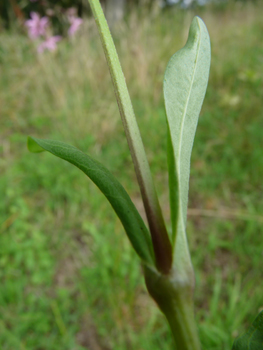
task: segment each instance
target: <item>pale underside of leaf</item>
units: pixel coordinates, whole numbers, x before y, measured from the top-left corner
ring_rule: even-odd
[[[187,211],[188,194],[190,170],[190,161],[192,148],[198,119],[204,98],[208,82],[210,63],[210,42],[208,33],[204,24],[200,18],[195,17],[191,25],[187,42],[183,48],[173,55],[169,62],[165,73],[164,82],[164,94],[168,128],[168,161],[170,196],[171,215],[173,238],[172,236],[173,243],[180,259],[185,259],[184,255],[188,252],[185,230]]]
[[[48,151],[56,156],[69,162],[77,167],[85,173],[97,186],[106,197],[115,211],[122,223],[130,241],[133,247],[144,263],[154,266],[154,256],[152,244],[149,232],[145,224],[129,196],[123,187],[110,172],[110,171],[101,164],[76,148],[70,145],[57,141],[45,140],[29,137],[28,140],[28,147],[31,152],[40,152],[44,150]]]

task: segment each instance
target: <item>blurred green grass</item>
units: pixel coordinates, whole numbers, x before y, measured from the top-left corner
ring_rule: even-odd
[[[1,71],[0,106],[0,195],[0,345],[3,350],[115,349],[164,350],[173,348],[172,337],[163,317],[147,295],[138,259],[132,250],[121,226],[111,208],[97,188],[74,167],[47,154],[35,155],[28,152],[26,146],[27,135],[61,140],[72,144],[101,161],[117,176],[129,193],[140,211],[144,215],[132,165],[102,49],[93,21],[86,21],[83,35],[74,41],[61,43],[56,53],[38,56],[32,43],[23,35],[4,32],[0,34],[0,67]],[[146,18],[134,13],[118,27],[114,36],[166,219],[169,223],[168,187],[166,159],[166,129],[162,90],[162,81],[166,65],[171,55],[184,45],[192,17],[198,13],[204,20],[210,33],[212,46],[212,62],[209,86],[200,118],[193,150],[190,189],[188,235],[196,277],[196,313],[203,349],[211,350],[230,349],[234,338],[247,328],[263,305],[262,280],[263,238],[262,234],[263,210],[262,192],[263,159],[262,154],[263,40],[262,5],[233,5],[220,8],[200,9],[196,12],[168,11],[162,14],[152,14]]]

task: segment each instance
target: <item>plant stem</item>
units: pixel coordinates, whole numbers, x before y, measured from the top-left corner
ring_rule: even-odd
[[[172,248],[165,225],[162,213],[154,185],[146,155],[137,123],[134,113],[131,101],[119,60],[107,23],[100,4],[99,0],[89,0],[92,11],[99,30],[100,36],[110,71],[117,101],[126,136],[130,150],[145,209],[152,238],[156,261],[156,265],[159,271],[166,274],[170,271],[172,260]]]
[[[194,310],[193,301],[189,298],[185,297],[184,293],[179,293],[177,296],[175,305],[168,309],[165,315],[168,321],[174,337],[178,349],[183,350],[200,350],[200,344],[195,322],[194,315]]]
[[[200,350],[200,344],[194,316],[193,293],[194,286],[190,278],[185,279],[185,276],[172,270],[170,274],[166,276],[162,275],[158,272],[151,269],[145,266],[144,270],[146,285],[150,294],[166,317],[168,321],[178,350]]]

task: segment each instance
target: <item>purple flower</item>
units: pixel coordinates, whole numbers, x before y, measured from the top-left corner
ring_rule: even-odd
[[[55,51],[57,47],[57,41],[58,43],[61,39],[61,36],[53,36],[48,38],[38,46],[38,52],[41,53],[46,49],[50,51]]]
[[[49,23],[49,19],[48,18],[44,16],[45,17],[40,18],[39,14],[35,12],[31,12],[30,14],[31,18],[25,22],[25,24],[28,29],[28,34],[31,39],[34,39],[39,37],[40,36],[44,36],[46,31],[46,29]]]
[[[79,28],[82,22],[82,19],[78,17],[73,16],[69,16],[68,19],[70,23],[70,26],[68,30],[68,34],[69,36],[73,36],[74,35],[76,31],[78,31]]]

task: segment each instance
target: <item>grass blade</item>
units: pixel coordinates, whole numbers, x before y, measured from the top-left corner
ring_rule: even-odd
[[[101,164],[76,148],[70,145],[57,141],[36,139],[38,138],[28,137],[28,147],[31,152],[40,152],[45,150],[69,162],[77,167],[81,170],[93,181],[106,197],[112,206],[122,223],[130,241],[133,247],[142,260],[146,263],[152,266],[155,265],[152,243],[149,232],[137,210],[126,191],[123,187],[110,172],[110,171]]]

